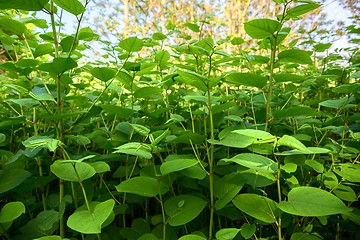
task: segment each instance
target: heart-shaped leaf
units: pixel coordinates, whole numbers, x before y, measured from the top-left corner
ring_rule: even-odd
[[[113,199],[108,200],[97,204],[93,211],[85,210],[76,211],[68,218],[67,225],[72,229],[81,233],[88,234],[96,234],[101,233],[101,229],[102,225],[110,215],[112,213],[115,203]]]

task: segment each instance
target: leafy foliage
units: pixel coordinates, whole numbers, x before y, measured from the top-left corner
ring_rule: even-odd
[[[169,23],[168,32],[153,34],[151,38],[129,37],[114,45],[100,39],[90,27],[81,28],[81,20],[89,2],[64,0],[44,1],[26,1],[26,4],[0,1],[0,9],[14,9],[38,11],[44,9],[51,17],[49,22],[30,22],[20,14],[11,15],[11,10],[0,12],[0,44],[8,60],[1,62],[0,91],[0,160],[0,196],[3,204],[0,213],[0,235],[6,239],[164,239],[301,239],[358,239],[360,174],[359,155],[360,144],[359,103],[359,71],[360,56],[356,49],[347,48],[352,57],[347,62],[336,52],[326,55],[330,43],[288,43],[291,38],[289,24],[320,5],[310,1],[302,2],[274,1],[281,10],[276,19],[253,19],[244,24],[245,32],[259,44],[249,46],[244,38],[230,37],[220,40],[206,34],[203,27],[190,22],[183,24],[200,37],[195,40],[188,36],[178,39],[169,39],[174,26]],[[58,12],[63,10],[75,15],[79,26],[74,34],[58,32]],[[95,43],[102,46],[104,53],[99,59],[85,59],[88,46]],[[44,27],[45,33],[37,34],[30,24]],[[353,25],[348,33],[356,36],[358,29]],[[228,53],[229,46],[238,48]]]

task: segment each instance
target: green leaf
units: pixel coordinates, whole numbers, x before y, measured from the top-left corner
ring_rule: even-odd
[[[286,82],[301,83],[305,81],[307,77],[300,75],[285,73],[277,73],[273,75],[276,82]]]
[[[290,162],[285,164],[280,168],[283,170],[287,173],[292,173],[296,171],[297,169],[297,164]]]
[[[53,0],[53,1],[56,5],[60,7],[66,11],[76,16],[85,12],[85,7],[77,0]]]
[[[346,180],[352,182],[360,182],[360,164],[342,163],[336,165],[336,169],[333,170],[336,174],[340,176]]]
[[[108,200],[100,203],[96,205],[93,212],[86,210],[75,211],[72,215],[70,215],[67,221],[67,226],[72,229],[81,233],[88,234],[96,234],[101,233],[101,227],[105,222],[112,212],[115,204],[115,202],[112,198]]]
[[[96,173],[95,169],[89,164],[84,162],[66,162],[59,160],[53,163],[50,167],[52,173],[57,176],[57,177],[66,181],[76,182],[85,180],[95,175]]]
[[[249,153],[242,153],[237,155],[230,159],[222,159],[221,162],[233,162],[245,167],[262,172],[274,173],[277,168],[277,164],[272,160],[268,158],[261,155]]]
[[[282,26],[280,22],[274,20],[268,19],[255,19],[244,23],[244,27],[247,34],[253,38],[258,39],[264,39],[269,37],[273,35],[275,32],[280,30]]]
[[[314,45],[314,51],[319,52],[323,52],[330,48],[332,45],[332,43],[321,43]]]
[[[343,107],[348,103],[350,102],[349,99],[350,101],[349,97],[345,96],[345,97],[339,99],[333,100],[326,100],[319,103],[320,106],[336,109],[339,109]]]
[[[54,49],[52,44],[39,44],[35,49],[34,54],[33,52],[34,58],[40,57],[38,56],[42,56],[46,54],[54,53]]]
[[[305,106],[297,106],[289,108],[280,110],[276,110],[272,113],[275,118],[284,118],[300,116],[314,116],[316,115],[316,111],[313,108]]]
[[[101,108],[103,108],[103,110],[109,113],[118,115],[121,118],[127,118],[131,117],[132,114],[136,112],[136,111],[130,108],[125,107],[121,107],[110,104],[104,104],[106,105],[101,105]]]
[[[254,144],[271,143],[275,141],[275,136],[267,132],[261,130],[249,129],[238,129],[231,132],[244,136],[245,136],[249,138],[252,138],[252,143]]]
[[[40,62],[40,61],[33,59],[22,59],[18,61],[15,64],[15,66],[19,68],[36,67]]]
[[[307,160],[306,159],[305,164],[314,170],[319,173],[323,173],[324,171],[324,165],[315,160]]]
[[[0,0],[0,9],[17,9],[29,11],[37,11],[42,10],[49,0],[25,0],[27,1],[21,0]]]
[[[351,84],[343,84],[339,86],[332,88],[332,91],[338,93],[354,93],[360,90],[360,83],[353,83]],[[360,71],[358,71],[358,72],[360,76]]]
[[[234,228],[224,228],[216,232],[216,236],[215,234],[217,240],[233,240],[240,231],[240,229]]]
[[[44,210],[37,215],[35,219],[36,222],[38,227],[43,231],[49,231],[53,226],[59,219],[59,212],[58,212],[54,210]]]
[[[87,145],[91,143],[91,141],[88,137],[80,135],[75,135],[77,136],[71,135],[66,135],[65,137],[76,142],[77,145],[83,146]]]
[[[249,239],[250,238],[255,234],[256,230],[256,226],[257,225],[253,224],[244,223],[241,228],[241,234],[245,239]]]
[[[282,156],[295,155],[312,154],[325,154],[330,152],[330,150],[329,149],[314,147],[307,147],[306,149],[302,150],[295,149],[293,150],[286,151],[279,153],[274,153],[277,155],[284,155]]]
[[[187,27],[192,31],[195,32],[200,32],[200,26],[199,26],[196,24],[188,22],[187,22],[183,25]]]
[[[78,66],[76,62],[71,58],[54,58],[52,63],[45,63],[39,66],[39,70],[45,71],[50,73],[54,73],[60,75],[64,73],[66,71],[77,67]]]
[[[243,135],[241,135],[236,133],[228,132],[224,137],[219,140],[221,141],[213,140],[208,140],[209,143],[216,145],[221,145],[229,147],[240,148],[245,148],[249,146],[254,143],[254,138]]]
[[[31,176],[31,173],[25,170],[16,168],[5,168],[0,171],[0,194],[8,191],[18,186],[27,179],[27,178]]]
[[[54,152],[55,152],[58,147],[59,146],[64,145],[61,141],[56,139],[45,136],[36,135],[36,136],[31,137],[21,143],[27,148],[35,149],[38,148],[47,148],[49,151]]]
[[[165,201],[164,205],[165,211],[169,217],[168,221],[170,226],[180,226],[185,224],[191,221],[199,215],[203,210],[208,203],[201,198],[190,195],[178,195],[180,196],[173,197]],[[182,204],[178,203],[182,202]]]
[[[190,235],[186,235],[179,238],[178,240],[205,240],[207,239],[203,237],[198,235],[192,234],[188,234]]]
[[[290,9],[286,11],[286,19],[292,18],[296,18],[301,15],[305,14],[315,9],[316,9],[322,5],[319,4],[310,2],[310,3],[303,4]]]
[[[130,122],[130,125],[134,130],[136,132],[143,136],[147,137],[149,135],[150,131],[151,130],[146,127],[142,125],[138,124],[131,124]]]
[[[142,50],[144,44],[142,40],[136,37],[129,37],[131,38],[127,38],[121,41],[119,44],[120,47],[130,53],[131,52],[137,52]]]
[[[243,179],[238,173],[234,172],[226,175],[222,178],[214,182],[214,194],[218,199],[215,203],[215,210],[219,210],[223,208],[237,195],[244,185],[245,183]]]
[[[5,142],[6,139],[6,135],[2,133],[0,133],[0,143],[1,145],[4,141]]]
[[[161,64],[164,63],[168,62],[170,59],[170,53],[166,50],[162,50],[158,52],[157,52],[155,56],[155,60],[159,63]]]
[[[189,178],[198,179],[203,179],[207,176],[207,172],[198,164],[191,167],[181,170],[180,173],[185,176]],[[204,163],[203,165],[205,165]]]
[[[111,171],[110,166],[105,162],[101,161],[97,161],[89,164],[95,169],[96,173],[102,173],[106,172]]]
[[[278,216],[278,208],[277,203],[270,199],[263,196],[258,195],[256,194],[246,193],[244,194],[240,194],[236,197],[232,201],[236,207],[240,210],[253,217],[261,221],[268,223],[273,223],[277,221],[276,217]]]
[[[67,238],[62,238],[59,236],[54,235],[52,236],[45,236],[38,238],[32,240],[70,240]]]
[[[142,98],[146,99],[153,98],[160,98],[163,90],[161,88],[155,87],[144,87],[137,89],[134,93],[134,97],[137,98]]]
[[[79,40],[90,41],[97,37],[98,37],[98,35],[94,33],[92,29],[90,27],[86,27],[79,30],[78,38]]]
[[[158,240],[158,238],[156,237],[157,236],[151,233],[146,233],[139,238],[136,240]]]
[[[231,41],[231,44],[234,45],[240,45],[244,43],[246,41],[242,38],[238,37],[234,37]]]
[[[116,186],[116,190],[119,192],[125,192],[147,197],[154,197],[161,194],[161,195],[167,192],[168,191],[168,187],[155,178],[142,176],[137,176],[139,177],[134,177],[121,182],[120,184]]]
[[[75,40],[76,39],[72,36],[68,36],[64,38],[63,38],[60,43],[61,48],[62,46],[62,51],[65,52],[70,52],[70,50],[71,50]]]
[[[332,194],[324,190],[318,188],[312,187],[296,187],[291,190],[288,194],[288,200],[283,202],[279,203],[279,208],[283,211],[290,214],[309,217],[324,216],[328,215],[345,213],[350,210],[341,200]]]
[[[112,68],[104,67],[95,67],[90,70],[90,73],[95,77],[104,82],[106,82],[115,77],[116,72]]]
[[[38,101],[51,101],[55,102],[55,101],[54,97],[50,94],[49,93],[46,88],[41,88],[36,86],[29,94],[32,97]]]
[[[6,118],[2,118],[0,122],[0,128],[3,129],[7,128],[11,126],[17,126],[26,122],[26,117],[24,116],[20,116],[18,117],[12,117]]]
[[[290,240],[322,240],[323,238],[317,236],[310,233],[301,233],[300,232],[292,234]]]
[[[165,175],[185,169],[193,166],[197,164],[199,162],[195,159],[183,158],[182,159],[180,155],[179,158],[175,159],[169,160],[161,164],[160,169],[162,175]]]
[[[8,222],[13,221],[22,215],[26,211],[25,209],[25,205],[21,202],[17,201],[15,202],[10,202],[4,205],[0,213],[0,223],[4,223]]]
[[[285,146],[300,150],[301,151],[307,151],[307,147],[302,143],[300,141],[293,137],[288,135],[284,135],[284,136],[280,138],[277,142],[277,146]]]
[[[312,65],[313,63],[309,53],[303,50],[297,49],[292,49],[288,50],[285,50],[279,53],[278,56],[279,60],[283,62],[289,62],[303,64],[307,64]]]
[[[49,27],[46,20],[44,19],[30,19],[28,20],[27,20],[23,23],[31,23],[35,25],[35,26],[39,28],[46,29]]]
[[[151,142],[151,148],[153,148],[157,146],[160,142],[171,134],[171,131],[168,129],[165,130],[156,132],[156,133],[155,137],[157,138],[154,139],[150,138]],[[155,133],[151,134],[152,137],[154,137],[153,135],[155,134]],[[161,134],[159,134],[157,133],[161,132]]]
[[[165,40],[166,39],[166,35],[160,32],[155,32],[157,33],[153,33],[152,38],[155,40]]]
[[[80,115],[82,116],[76,120],[73,124],[74,125],[76,125],[82,122],[95,116],[98,116],[102,110],[102,108],[98,106],[94,106],[84,114]]]
[[[204,84],[208,82],[208,78],[202,75],[195,72],[189,71],[183,72],[185,71],[177,71],[177,72],[181,78],[185,83],[193,86],[204,92],[207,91],[207,86]]]
[[[128,154],[136,156],[147,159],[153,158],[149,147],[145,144],[140,143],[136,142],[130,142],[132,143],[127,143],[115,148],[116,150],[112,152],[115,153],[121,153]]]
[[[0,16],[0,24],[1,28],[7,32],[11,35],[20,35],[24,34],[27,30],[26,26],[22,23],[20,22],[5,16]]]
[[[357,201],[357,195],[353,189],[351,187],[343,185],[339,185],[335,187],[337,188],[333,189],[333,193],[339,198],[345,201],[353,202]]]
[[[227,82],[237,85],[235,86],[240,86],[242,85],[260,88],[263,88],[267,83],[267,78],[263,76],[257,74],[251,73],[242,73],[234,72],[236,73],[231,73],[226,76],[225,79]]]

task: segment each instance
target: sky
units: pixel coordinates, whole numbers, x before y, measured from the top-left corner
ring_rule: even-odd
[[[351,22],[349,18],[351,16],[351,12],[350,11],[345,9],[341,6],[337,0],[327,0],[323,6],[322,5],[323,10],[327,13],[327,19],[331,21],[340,21],[340,20],[345,22],[345,24],[351,24]],[[336,41],[335,41],[330,49],[330,51],[332,51],[337,48],[342,48],[350,46],[348,41],[347,41],[346,37],[343,37]]]

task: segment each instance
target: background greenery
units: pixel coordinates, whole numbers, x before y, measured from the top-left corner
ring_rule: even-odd
[[[242,24],[227,33],[211,31],[217,23],[206,19],[185,19],[184,23],[158,17],[160,29],[143,27],[140,16],[136,24],[144,35],[134,36],[128,28],[115,44],[100,37],[93,28],[80,26],[91,1],[63,0],[0,1],[1,74],[0,79],[0,153],[1,159],[0,182],[0,234],[3,239],[236,239],[359,239],[359,188],[360,176],[359,153],[359,70],[360,56],[356,45],[330,53],[331,42],[325,41],[329,35],[299,21],[320,8],[320,4],[309,1],[274,0],[264,13],[244,19]],[[74,34],[64,31],[62,18],[64,11],[78,19]],[[349,42],[359,44],[358,18],[353,17],[354,24],[345,27]],[[90,47],[101,46],[101,58],[86,54]],[[316,33],[316,37],[310,39],[294,33],[299,26],[304,28],[303,33]],[[48,15],[48,20],[39,17],[40,10]],[[125,29],[130,20],[124,17]],[[338,52],[346,52],[347,58]],[[237,16],[237,11],[228,16]]]

